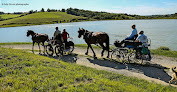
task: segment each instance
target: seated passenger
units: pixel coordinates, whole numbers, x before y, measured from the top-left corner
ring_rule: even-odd
[[[133,30],[130,35],[128,35],[125,39],[121,41],[121,45],[122,44],[126,41],[124,40],[134,40],[136,36],[137,37],[138,36],[137,32],[136,27],[135,25],[132,25],[132,28]]]
[[[140,34],[137,38],[135,42],[141,42],[145,48],[148,48],[148,43],[147,45],[148,40],[146,35],[144,35],[144,31],[140,31],[139,34]],[[151,55],[149,50],[148,49],[149,61],[151,60]],[[138,46],[140,47],[139,50],[140,52],[142,49],[142,45]]]

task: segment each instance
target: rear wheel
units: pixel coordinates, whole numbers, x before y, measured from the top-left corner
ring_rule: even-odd
[[[58,57],[62,55],[63,55],[64,47],[62,46],[58,46],[58,44],[55,48],[55,53],[57,57],[58,55]]]
[[[125,57],[123,52],[116,48],[117,49],[114,49],[111,55],[111,58],[114,59],[124,62],[124,59]]]
[[[46,48],[46,52],[49,56],[53,56],[53,52],[54,52],[52,45],[47,45]]]

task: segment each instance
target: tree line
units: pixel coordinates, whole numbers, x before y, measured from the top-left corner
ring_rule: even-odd
[[[55,9],[49,9],[49,8],[46,10],[45,11],[43,7],[40,11],[34,10],[30,10],[29,12],[25,13],[26,12],[15,12],[12,14],[22,14],[26,13],[25,14],[26,15],[39,12],[67,12],[65,13],[77,16],[81,16],[93,19],[102,20],[123,20],[138,19],[177,19],[177,13],[173,14],[161,15],[154,15],[146,16],[134,15],[123,13],[116,14],[116,13],[101,12],[95,11],[86,10],[74,8],[63,9],[59,10]],[[6,14],[4,12],[0,12],[0,16],[2,14]],[[2,19],[1,16],[0,19]],[[25,15],[21,15],[23,16]]]

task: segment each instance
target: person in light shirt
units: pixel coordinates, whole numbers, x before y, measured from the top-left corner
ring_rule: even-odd
[[[136,35],[137,35],[136,25],[132,25],[132,28],[133,30],[130,35],[129,35],[124,39],[127,40],[132,40],[135,36]]]
[[[59,27],[54,28],[57,30],[54,32],[54,40],[56,40],[56,43],[59,44],[63,42],[63,40],[61,32],[58,28]]]
[[[139,51],[143,50],[142,49],[142,46],[146,47],[147,49],[148,47],[148,43],[147,45],[148,40],[146,35],[144,35],[144,31],[140,31],[139,34],[139,35],[136,40],[135,42],[140,42],[144,45],[140,45],[139,47],[140,47]],[[152,57],[151,58],[150,50],[148,54],[149,56],[149,61],[150,61]]]
[[[136,25],[132,25],[132,29],[133,29],[130,35],[128,35],[125,39],[121,41],[121,45],[122,44],[126,41],[124,40],[133,40],[136,36],[137,38],[138,33],[137,35]]]

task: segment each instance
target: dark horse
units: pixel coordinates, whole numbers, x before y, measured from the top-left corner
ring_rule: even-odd
[[[94,52],[92,47],[91,44],[97,44],[98,43],[103,49],[101,53],[101,56],[103,56],[104,50],[107,50],[108,52],[107,58],[109,58],[109,37],[107,33],[103,32],[98,32],[94,33],[90,31],[86,30],[82,28],[80,29],[79,27],[78,35],[79,33],[78,37],[80,38],[83,34],[83,39],[84,39],[88,46],[87,48],[87,52],[84,54],[88,55],[88,51],[89,47],[90,47],[94,55],[95,58],[96,56],[95,52]],[[104,42],[106,45],[107,46],[104,46]]]
[[[48,35],[46,34],[40,34],[36,33],[31,30],[28,30],[27,35],[27,37],[31,35],[32,37],[33,44],[32,49],[33,54],[34,52],[33,48],[34,50],[34,44],[35,42],[38,43],[39,51],[39,55],[41,52],[39,43],[40,44],[41,42],[43,47],[44,45],[44,55],[45,53],[45,49],[44,42],[48,40]]]

